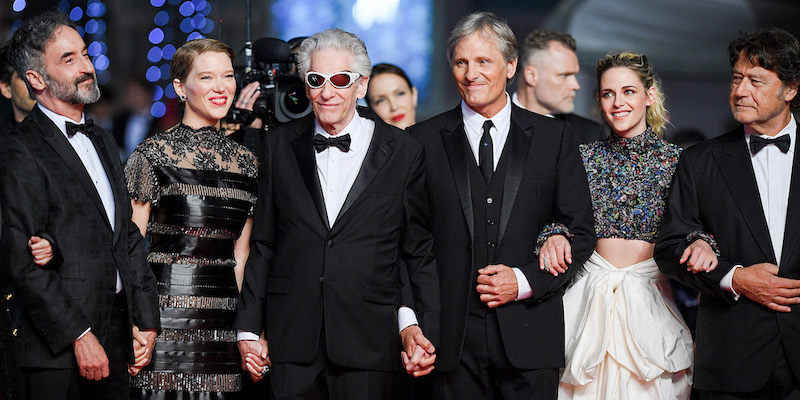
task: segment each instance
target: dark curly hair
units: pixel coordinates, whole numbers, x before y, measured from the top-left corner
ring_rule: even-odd
[[[743,33],[728,46],[728,53],[730,64],[732,69],[742,53],[754,65],[776,72],[779,78],[785,85],[800,84],[800,43],[793,35],[779,28],[771,27]],[[791,103],[792,108],[800,106],[800,96],[796,96]]]

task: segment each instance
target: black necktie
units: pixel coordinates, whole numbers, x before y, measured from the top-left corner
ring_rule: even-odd
[[[492,120],[486,120],[483,125],[483,133],[479,143],[479,153],[478,151],[479,166],[481,173],[487,184],[491,181],[493,170],[493,143],[489,132],[493,125]]]
[[[316,152],[319,153],[323,151],[329,147],[335,147],[339,149],[343,152],[348,152],[350,148],[351,138],[349,134],[328,138],[320,134],[316,134],[313,141]]]
[[[94,125],[92,119],[87,119],[84,124],[75,124],[68,121],[66,123],[66,129],[68,137],[71,138],[77,133],[80,132],[84,133],[87,137],[94,134]]]
[[[750,136],[750,150],[752,155],[756,154],[762,149],[766,146],[771,144],[776,146],[783,153],[787,153],[789,149],[791,141],[790,136],[786,134],[776,138],[770,139],[763,138],[759,136]]]

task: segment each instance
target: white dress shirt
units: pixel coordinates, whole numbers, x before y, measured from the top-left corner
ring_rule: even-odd
[[[797,124],[793,115],[792,115],[789,123],[775,136],[760,135],[745,126],[745,140],[749,150],[750,138],[754,135],[769,139],[775,138],[788,134],[791,140],[789,150],[784,155],[777,146],[771,145],[766,146],[754,155],[750,155],[764,215],[767,222],[770,238],[778,265],[780,265],[788,205],[789,193],[797,135]],[[734,291],[732,285],[732,278],[735,270],[744,266],[737,265],[720,281],[720,286],[725,290],[732,292],[737,300],[740,295]]]
[[[90,177],[100,197],[105,212],[113,232],[115,228],[115,209],[114,198],[110,182],[97,152],[90,138],[81,132],[75,135],[71,138],[67,135],[66,122],[81,124],[85,123],[85,117],[83,114],[80,121],[75,121],[69,118],[56,113],[48,109],[40,103],[36,104],[44,114],[52,121],[65,137],[71,146],[72,146]],[[123,287],[118,269],[116,272],[116,284],[115,289],[116,293],[121,292]],[[90,328],[85,331],[76,339],[80,339],[92,329]]]
[[[497,167],[510,131],[511,119],[511,102],[508,94],[506,92],[506,104],[497,114],[488,119],[492,120],[493,126],[489,132],[492,139],[493,149],[493,171]],[[476,112],[467,106],[462,99],[461,106],[462,113],[467,139],[477,164],[479,164],[479,144],[483,131],[483,125],[487,118]],[[518,285],[518,293],[517,300],[522,300],[532,297],[533,293],[528,280],[519,268],[512,267],[516,277]]]

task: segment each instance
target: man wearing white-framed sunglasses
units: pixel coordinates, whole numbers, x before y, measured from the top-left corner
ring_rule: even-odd
[[[402,131],[379,120],[363,118],[356,109],[356,102],[366,94],[371,66],[364,44],[356,35],[337,29],[329,29],[304,40],[299,53],[299,70],[314,112],[308,116],[275,128],[266,139],[259,178],[259,202],[255,210],[251,247],[235,321],[243,367],[256,382],[268,374],[275,399],[302,398],[353,399],[389,399],[395,397],[400,345],[403,350],[401,357],[410,375],[429,373],[433,366],[439,318],[439,284],[433,253],[433,237],[427,226],[429,215],[421,144]],[[247,360],[256,360],[257,369]]]

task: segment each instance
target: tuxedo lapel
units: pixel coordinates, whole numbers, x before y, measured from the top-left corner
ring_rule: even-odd
[[[375,122],[375,128],[370,145],[364,160],[353,184],[345,199],[336,221],[340,220],[369,185],[384,165],[394,151],[394,139],[389,131],[381,127],[380,123]]]
[[[43,136],[43,140],[50,146],[73,173],[99,211],[110,228],[111,226],[106,213],[97,189],[93,183],[91,178],[79,157],[67,139],[55,125],[38,107],[34,107],[31,113],[31,116],[38,126]]]
[[[800,147],[795,144],[795,147],[789,195],[787,206],[787,218],[784,233],[784,241],[783,245],[780,265],[783,265],[791,256],[797,245],[797,241],[800,236],[800,158],[797,154]]]
[[[452,117],[444,127],[440,131],[450,167],[455,184],[465,220],[469,229],[470,237],[474,239],[474,217],[471,193],[471,185],[469,175],[470,162],[474,162],[474,157],[468,143],[464,126],[459,108],[458,112],[453,112]]]
[[[314,130],[313,125],[306,126],[297,130],[298,137],[291,141],[291,145],[294,152],[301,174],[319,215],[323,222],[326,230],[330,227],[320,183],[316,168],[316,160],[314,152],[313,141]]]
[[[498,245],[501,243],[513,209],[514,204],[520,185],[531,146],[532,140],[532,128],[524,130],[515,122],[514,116],[512,111],[511,125],[507,140],[502,155],[508,157],[506,167],[505,179],[503,193],[503,197],[497,241]]]
[[[771,262],[776,262],[768,228],[762,206],[749,152],[743,137],[743,129],[739,129],[740,134],[725,141],[713,154],[728,188],[739,210],[759,247]]]
[[[114,169],[114,164],[111,159],[112,155],[116,156],[116,148],[112,154],[103,137],[102,128],[95,128],[96,134],[89,136],[97,151],[110,185],[115,207],[115,219],[113,239],[115,243],[121,236],[121,232],[126,230],[122,229],[123,225],[122,217],[124,208],[122,202],[127,200],[129,196],[126,196],[127,188],[120,188],[120,182],[116,179],[118,171]]]

